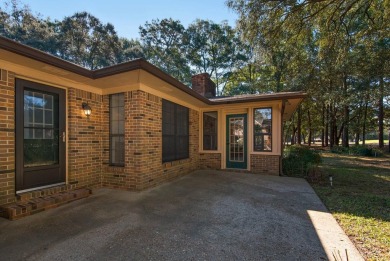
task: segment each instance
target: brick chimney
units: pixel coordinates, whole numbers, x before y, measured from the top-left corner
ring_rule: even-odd
[[[199,74],[192,76],[192,89],[203,96],[207,98],[214,98],[216,95],[216,86],[214,82],[210,79],[210,75],[207,73],[201,73],[203,74]]]

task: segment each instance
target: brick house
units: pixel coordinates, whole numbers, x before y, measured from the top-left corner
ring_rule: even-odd
[[[232,169],[262,174],[279,175],[282,146],[282,123],[289,118],[306,95],[300,92],[222,97],[215,97],[215,85],[206,74],[192,76],[192,89],[172,77],[146,61],[140,59],[97,70],[91,71],[19,43],[0,37],[0,205],[80,188],[106,187],[133,190],[142,190],[179,177],[199,168]]]

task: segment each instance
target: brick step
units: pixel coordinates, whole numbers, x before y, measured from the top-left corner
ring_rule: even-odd
[[[0,206],[0,217],[6,218],[10,220],[14,220],[44,211],[48,209],[55,208],[61,205],[80,199],[88,197],[91,193],[91,190],[85,188],[69,191],[65,191],[50,195],[31,199],[24,201],[20,201]]]

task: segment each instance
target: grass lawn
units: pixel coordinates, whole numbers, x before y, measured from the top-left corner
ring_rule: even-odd
[[[378,158],[360,157],[327,153],[322,153],[323,161],[320,168],[325,175],[333,174],[333,188],[330,187],[327,181],[325,185],[312,185],[316,192],[347,234],[355,244],[367,260],[390,260],[390,159],[388,156],[384,158]]]
[[[365,143],[367,145],[379,145],[379,140],[377,139],[375,140],[366,140]],[[385,146],[386,145],[388,145],[388,139],[384,139]],[[360,141],[359,143],[361,146],[362,142],[362,141]],[[353,145],[354,145],[354,142],[350,143]]]

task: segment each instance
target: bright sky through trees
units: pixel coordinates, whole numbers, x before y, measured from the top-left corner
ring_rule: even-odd
[[[225,0],[168,0],[164,1],[158,0],[139,1],[119,0],[104,1],[98,0],[78,0],[58,1],[36,0],[23,0],[22,3],[28,5],[34,14],[39,12],[44,17],[49,17],[52,19],[62,20],[65,16],[70,16],[77,12],[85,11],[97,17],[103,22],[113,24],[119,36],[130,38],[139,38],[139,26],[144,25],[146,21],[150,21],[156,19],[172,18],[176,20],[180,20],[183,25],[186,26],[198,18],[205,20],[211,20],[218,23],[224,20],[228,21],[229,25],[234,26],[237,15],[225,5]]]

